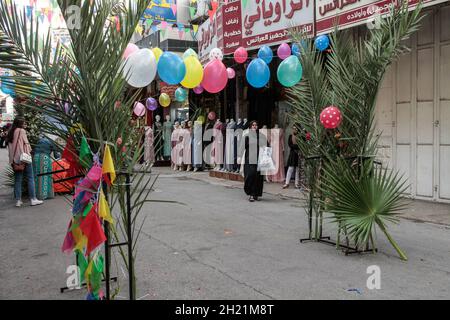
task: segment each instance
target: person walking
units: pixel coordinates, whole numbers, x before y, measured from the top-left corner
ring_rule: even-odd
[[[251,121],[248,133],[245,135],[244,140],[245,153],[244,158],[245,159],[244,166],[244,191],[249,197],[249,202],[259,201],[263,193],[264,177],[258,169],[259,154],[260,148],[263,144],[265,139],[267,145],[267,138],[258,131],[258,123],[255,121]]]
[[[294,125],[292,134],[288,137],[288,145],[290,149],[288,160],[288,170],[286,176],[285,184],[283,185],[283,189],[289,188],[290,181],[293,173],[295,173],[295,187],[300,189],[300,181],[299,158],[299,153],[300,149],[297,143],[298,133],[299,133],[298,128]]]
[[[9,164],[13,167],[15,183],[14,186],[14,194],[16,202],[16,207],[21,207],[23,203],[21,198],[22,196],[22,184],[24,173],[27,177],[29,198],[30,198],[32,206],[43,204],[43,201],[36,199],[33,167],[31,163],[27,163],[22,161],[25,157],[31,157],[31,147],[28,140],[26,130],[26,124],[25,119],[21,117],[16,117],[12,126],[8,133],[7,139],[9,156]]]
[[[53,151],[54,158],[59,158],[59,154],[57,151],[54,141],[42,135],[39,140],[34,150],[33,163],[33,167],[35,175],[35,182],[36,194],[37,198],[43,200],[54,197],[53,178],[51,174],[40,176],[38,175],[52,172],[52,160],[51,155]]]

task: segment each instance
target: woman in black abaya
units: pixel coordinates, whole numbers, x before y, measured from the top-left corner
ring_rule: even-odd
[[[266,146],[267,142],[266,137],[258,131],[258,124],[255,120],[250,123],[249,132],[245,136],[245,154],[244,175],[245,179],[244,188],[245,193],[249,196],[249,201],[253,202],[261,197],[263,192],[263,188],[264,178],[260,171],[258,171],[258,167],[259,153],[260,147]]]

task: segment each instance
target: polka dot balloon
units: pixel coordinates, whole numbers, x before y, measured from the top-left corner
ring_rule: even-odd
[[[210,61],[217,60],[223,61],[223,55],[222,51],[218,48],[215,48],[211,50],[209,55]]]
[[[342,120],[342,116],[341,112],[337,107],[332,105],[326,108],[321,112],[320,116],[320,120],[323,126],[327,129],[334,129],[338,127],[341,124]]]

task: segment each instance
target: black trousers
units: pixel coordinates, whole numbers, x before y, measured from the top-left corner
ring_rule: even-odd
[[[245,179],[244,186],[244,190],[247,195],[255,197],[261,197],[263,193],[263,189],[264,179],[263,175],[257,170],[257,164],[244,164],[244,175]]]

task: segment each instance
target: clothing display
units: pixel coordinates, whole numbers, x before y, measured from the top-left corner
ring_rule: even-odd
[[[236,144],[235,131],[237,127],[237,126],[236,122],[232,119],[227,126],[225,140],[225,169],[228,171],[235,171],[236,169],[236,148],[237,150]]]
[[[192,159],[193,166],[194,168],[199,169],[203,167],[203,138],[202,125],[199,121],[194,124],[194,128],[192,134]]]
[[[163,123],[163,140],[164,145],[163,150],[163,155],[166,160],[168,160],[171,156],[172,146],[172,142],[171,140],[173,128],[173,124],[169,119]]]
[[[145,127],[144,146],[144,161],[147,163],[154,163],[155,161],[155,157],[154,136],[154,132],[152,128],[150,127]]]
[[[191,156],[192,156],[191,151],[192,147],[191,146],[192,142],[191,131],[189,128],[182,128],[181,131],[182,141],[181,146],[182,152],[182,164],[188,166],[192,165],[192,161]]]
[[[163,156],[163,124],[157,119],[153,125],[154,145],[154,149],[155,159],[156,161],[161,160],[162,160]]]
[[[172,147],[171,154],[171,161],[174,167],[177,168],[177,167],[182,165],[183,160],[182,155],[182,151],[183,145],[179,142],[182,141],[182,132],[180,128],[175,128],[172,133],[171,138]]]
[[[213,163],[215,164],[216,168],[224,166],[223,165],[223,149],[224,151],[223,135],[222,131],[223,129],[223,125],[221,121],[219,120],[218,119],[214,126],[214,131],[213,135],[214,139],[213,144]]]
[[[285,147],[284,140],[285,138],[283,129],[271,129],[270,141],[273,151],[273,158],[276,168],[276,172],[268,176],[268,181],[275,182],[279,183],[284,182],[285,178],[285,174],[284,155]],[[275,145],[275,141],[272,140],[277,138],[278,142],[278,146]]]

